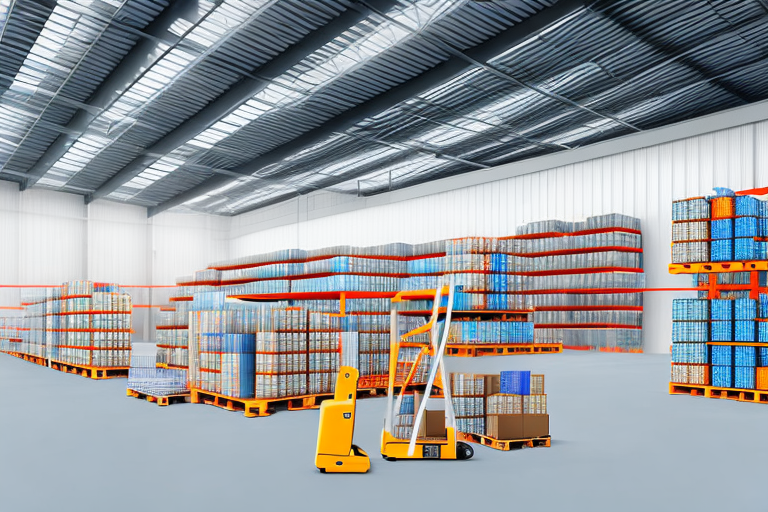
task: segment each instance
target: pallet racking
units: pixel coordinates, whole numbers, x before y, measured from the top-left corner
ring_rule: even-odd
[[[85,281],[71,281],[59,287],[48,288],[45,295],[26,300],[22,305],[25,309],[23,335],[17,347],[9,347],[3,351],[32,362],[68,373],[74,373],[94,379],[101,379],[127,376],[131,343],[131,324],[132,308],[130,295],[120,292],[118,285]]]
[[[691,274],[699,299],[675,299],[673,314],[672,375],[668,393],[760,403],[768,403],[768,383],[761,377],[767,373],[768,361],[768,260],[762,259],[733,260],[734,252],[718,252],[718,260],[723,254],[731,256],[731,261],[684,261],[701,259],[699,253],[688,253],[687,241],[673,240],[673,263],[668,266],[671,274]],[[748,224],[750,237],[741,238],[757,246],[762,243],[762,219],[768,218],[768,204],[748,195],[759,191],[743,191],[732,195],[726,190],[718,190],[718,196],[706,198],[700,197],[674,202],[673,230],[679,233],[682,229],[675,227],[686,222],[706,223],[715,227],[699,230],[707,257],[712,257],[716,251],[723,251],[722,246],[706,245],[722,242],[733,244],[737,234],[746,234],[741,228],[730,230],[716,223],[741,219],[756,219]],[[753,256],[754,252],[742,250],[738,252]]]

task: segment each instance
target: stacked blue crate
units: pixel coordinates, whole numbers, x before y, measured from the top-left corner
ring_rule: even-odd
[[[735,199],[735,216],[759,216],[761,211],[761,201],[752,196],[737,196]]]
[[[763,343],[768,343],[768,322],[758,322],[758,342]]]
[[[711,321],[711,341],[716,342],[728,342],[733,341],[733,322],[729,321]]]
[[[734,351],[732,346],[715,345],[711,347],[711,361],[713,365],[722,366],[733,366],[733,357]]]
[[[710,257],[713,262],[718,262],[733,261],[733,239],[727,239],[723,240],[714,240],[711,242]]]
[[[526,395],[530,395],[530,371],[502,371],[500,374],[500,393],[505,394]]]
[[[768,366],[768,347],[756,347],[756,358],[757,366],[764,367]]]
[[[712,386],[717,387],[731,388],[733,383],[733,377],[732,366],[718,365],[712,365]]]
[[[680,364],[709,364],[708,349],[706,344],[700,343],[674,343],[672,346],[672,362]]]
[[[734,224],[733,219],[721,219],[719,220],[712,220],[711,225],[711,238],[717,240],[733,239],[734,235]]]
[[[734,382],[733,386],[736,388],[745,389],[755,389],[755,382],[756,374],[755,367],[748,367],[736,366],[734,369]]]

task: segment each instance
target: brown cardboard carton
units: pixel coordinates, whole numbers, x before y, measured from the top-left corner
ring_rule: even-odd
[[[485,395],[486,397],[490,395],[500,393],[500,375],[485,375]]]
[[[424,432],[426,438],[446,438],[445,411],[441,410],[435,410],[431,411],[427,410],[425,413],[424,420],[422,424],[425,428]]]
[[[549,435],[549,414],[525,414],[523,417],[523,433],[525,438],[531,438]]]
[[[486,419],[487,430],[487,435],[495,439],[506,440],[520,439],[524,437],[523,414],[503,414],[501,415],[488,415]]]

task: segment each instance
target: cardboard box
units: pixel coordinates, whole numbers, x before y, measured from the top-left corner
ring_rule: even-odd
[[[436,410],[432,410],[426,409],[417,433],[417,438],[447,438],[445,419],[445,403],[443,398],[436,399],[430,398],[427,402],[427,407],[442,407],[442,409]],[[414,422],[423,398],[418,392],[414,392]]]
[[[487,396],[500,393],[500,375],[485,375],[485,396]]]
[[[488,415],[486,419],[486,432],[488,436],[496,439],[505,440],[522,439],[524,436],[523,414],[503,414],[501,415]]]
[[[525,414],[523,420],[523,438],[531,438],[549,435],[549,414]]]
[[[425,428],[425,437],[430,438],[446,438],[445,411],[443,410],[432,411],[428,410],[425,413],[422,424]]]

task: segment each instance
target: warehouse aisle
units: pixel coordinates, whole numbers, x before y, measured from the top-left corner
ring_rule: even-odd
[[[346,507],[361,510],[382,510],[386,505],[414,510],[471,510],[496,506],[530,512],[540,510],[639,510],[756,511],[763,492],[764,456],[768,451],[768,408],[755,405],[667,395],[669,360],[667,356],[568,352],[558,355],[447,360],[448,371],[489,372],[520,368],[546,374],[553,447],[502,453],[476,445],[475,459],[465,462],[386,462],[377,455],[383,415],[383,398],[359,401],[356,442],[371,454],[372,470],[368,475],[322,475],[313,467],[318,411],[281,412],[269,418],[247,419],[241,414],[198,405],[176,405],[165,408],[124,396],[125,380],[95,381],[42,368],[0,353],[0,511],[176,510],[195,511],[268,509],[326,511]]]

